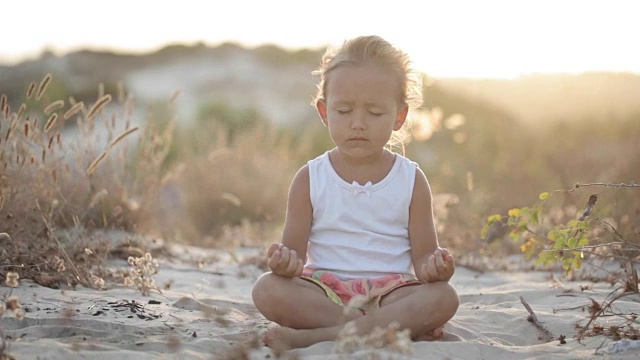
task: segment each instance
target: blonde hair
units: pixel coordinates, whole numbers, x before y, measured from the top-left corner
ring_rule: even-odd
[[[411,109],[416,109],[422,105],[422,80],[420,75],[414,68],[409,56],[404,52],[379,36],[361,36],[344,42],[342,46],[335,48],[329,47],[322,57],[319,68],[313,71],[313,75],[319,76],[318,90],[314,100],[314,105],[318,100],[325,99],[329,72],[344,63],[357,64],[372,63],[388,69],[396,75],[401,89],[399,100],[401,104],[406,104]]]
[[[411,109],[418,109],[422,104],[422,79],[420,73],[414,69],[408,54],[404,52],[379,36],[362,36],[345,41],[340,47],[329,47],[322,57],[320,65],[312,74],[320,77],[317,87],[317,93],[313,100],[313,106],[320,100],[326,100],[327,94],[327,84],[332,70],[343,64],[375,64],[393,72],[398,81],[400,91],[398,100],[400,104],[406,105]],[[407,134],[402,135],[394,133],[388,145],[400,144],[404,153],[403,141]],[[410,122],[408,118],[403,128],[406,132]]]

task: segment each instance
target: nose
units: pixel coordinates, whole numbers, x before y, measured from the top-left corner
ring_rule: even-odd
[[[352,118],[351,124],[351,128],[355,130],[363,130],[366,128],[366,124],[365,115],[361,112],[356,112]]]

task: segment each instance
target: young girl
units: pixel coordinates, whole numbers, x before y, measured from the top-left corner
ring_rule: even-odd
[[[431,190],[425,176],[415,163],[385,148],[393,134],[403,127],[410,107],[420,106],[422,98],[420,77],[411,70],[407,55],[380,37],[366,36],[347,41],[337,50],[327,50],[316,73],[321,76],[315,106],[336,147],[310,161],[297,172],[291,184],[281,244],[272,244],[267,253],[270,271],[260,277],[253,288],[253,300],[258,310],[268,319],[282,326],[269,330],[264,339],[266,345],[290,348],[306,347],[320,341],[335,340],[346,322],[354,321],[359,334],[369,334],[376,326],[385,327],[394,322],[410,330],[414,339],[442,337],[442,326],[455,315],[459,302],[456,291],[448,282],[454,272],[454,260],[447,250],[439,247],[433,219]],[[347,304],[359,308],[354,312],[343,311]]]

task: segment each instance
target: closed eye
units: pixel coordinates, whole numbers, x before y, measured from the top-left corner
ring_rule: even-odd
[[[338,113],[342,115],[347,114],[351,112],[351,110],[337,110]]]
[[[377,117],[380,116],[384,115],[384,113],[370,112],[369,112],[370,114]]]

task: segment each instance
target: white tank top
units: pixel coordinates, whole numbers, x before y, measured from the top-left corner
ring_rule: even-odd
[[[394,165],[384,179],[375,184],[368,183],[363,186],[356,182],[348,183],[337,174],[330,161],[328,152],[308,162],[310,179],[310,198],[313,209],[313,217],[310,237],[308,245],[306,267],[330,271],[343,280],[380,277],[391,273],[413,275],[408,234],[409,211],[415,179],[416,163],[396,153]]]

